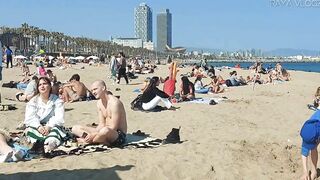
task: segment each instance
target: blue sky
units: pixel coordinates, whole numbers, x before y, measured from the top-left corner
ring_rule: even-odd
[[[275,7],[272,2],[287,1],[279,0],[196,0],[149,0],[143,1],[135,0],[116,0],[112,1],[106,0],[11,0],[2,3],[1,13],[0,20],[0,26],[18,27],[25,22],[31,25],[52,31],[64,32],[66,34],[73,36],[82,36],[96,39],[107,40],[110,36],[133,37],[134,33],[133,16],[135,7],[145,1],[152,8],[153,14],[153,39],[156,40],[156,14],[161,11],[167,8],[171,11],[173,20],[172,24],[173,28],[173,46],[178,46],[208,48],[217,48],[229,50],[256,48],[267,50],[279,48],[290,48],[320,50],[320,7],[306,7],[293,6],[289,7],[284,4]],[[307,0],[287,0],[293,2],[301,2]]]

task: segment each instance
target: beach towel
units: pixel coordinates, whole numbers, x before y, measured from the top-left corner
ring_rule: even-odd
[[[180,103],[188,103],[203,104],[210,104],[210,102],[213,106],[215,104],[212,104],[213,101],[217,103],[217,104],[227,99],[226,98],[226,97],[223,98],[196,98],[190,101],[183,101]]]
[[[57,156],[68,155],[77,155],[96,152],[105,152],[110,151],[115,148],[127,149],[144,148],[155,148],[160,146],[164,143],[162,139],[153,138],[146,135],[144,136],[131,134],[127,134],[125,144],[120,147],[111,147],[101,144],[95,144],[79,145],[78,146],[76,142],[73,142],[69,140],[64,143],[56,149],[50,152],[45,154],[44,157],[48,158],[52,158]]]

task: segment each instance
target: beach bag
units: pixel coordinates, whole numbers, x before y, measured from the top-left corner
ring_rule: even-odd
[[[137,111],[138,110],[142,110],[142,101],[140,100],[142,96],[142,94],[140,94],[130,103],[131,105],[131,109]]]

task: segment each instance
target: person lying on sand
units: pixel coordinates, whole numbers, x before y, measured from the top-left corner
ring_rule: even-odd
[[[120,146],[125,143],[126,139],[127,128],[126,113],[123,104],[119,99],[108,92],[105,84],[103,80],[98,80],[93,83],[91,87],[91,91],[95,98],[99,99],[97,103],[99,124],[96,128],[83,126],[79,125],[72,126],[72,133],[79,137],[77,140],[80,143],[97,143],[109,145],[114,146]]]
[[[10,142],[10,137],[4,132],[1,129],[0,132],[0,163],[7,162],[14,162],[22,160],[25,154],[23,151],[19,150],[17,150],[8,145],[9,140]]]

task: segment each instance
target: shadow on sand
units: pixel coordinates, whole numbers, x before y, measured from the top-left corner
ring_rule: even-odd
[[[100,169],[85,169],[67,170],[67,169],[43,171],[39,172],[21,172],[13,174],[6,175],[2,174],[0,174],[0,179],[13,180],[44,180],[42,179],[51,180],[51,179],[58,180],[69,180],[73,179],[82,180],[97,180],[108,179],[119,180],[121,179],[118,175],[116,171],[128,171],[133,167],[135,166],[131,165],[121,166],[117,165],[112,167]]]

